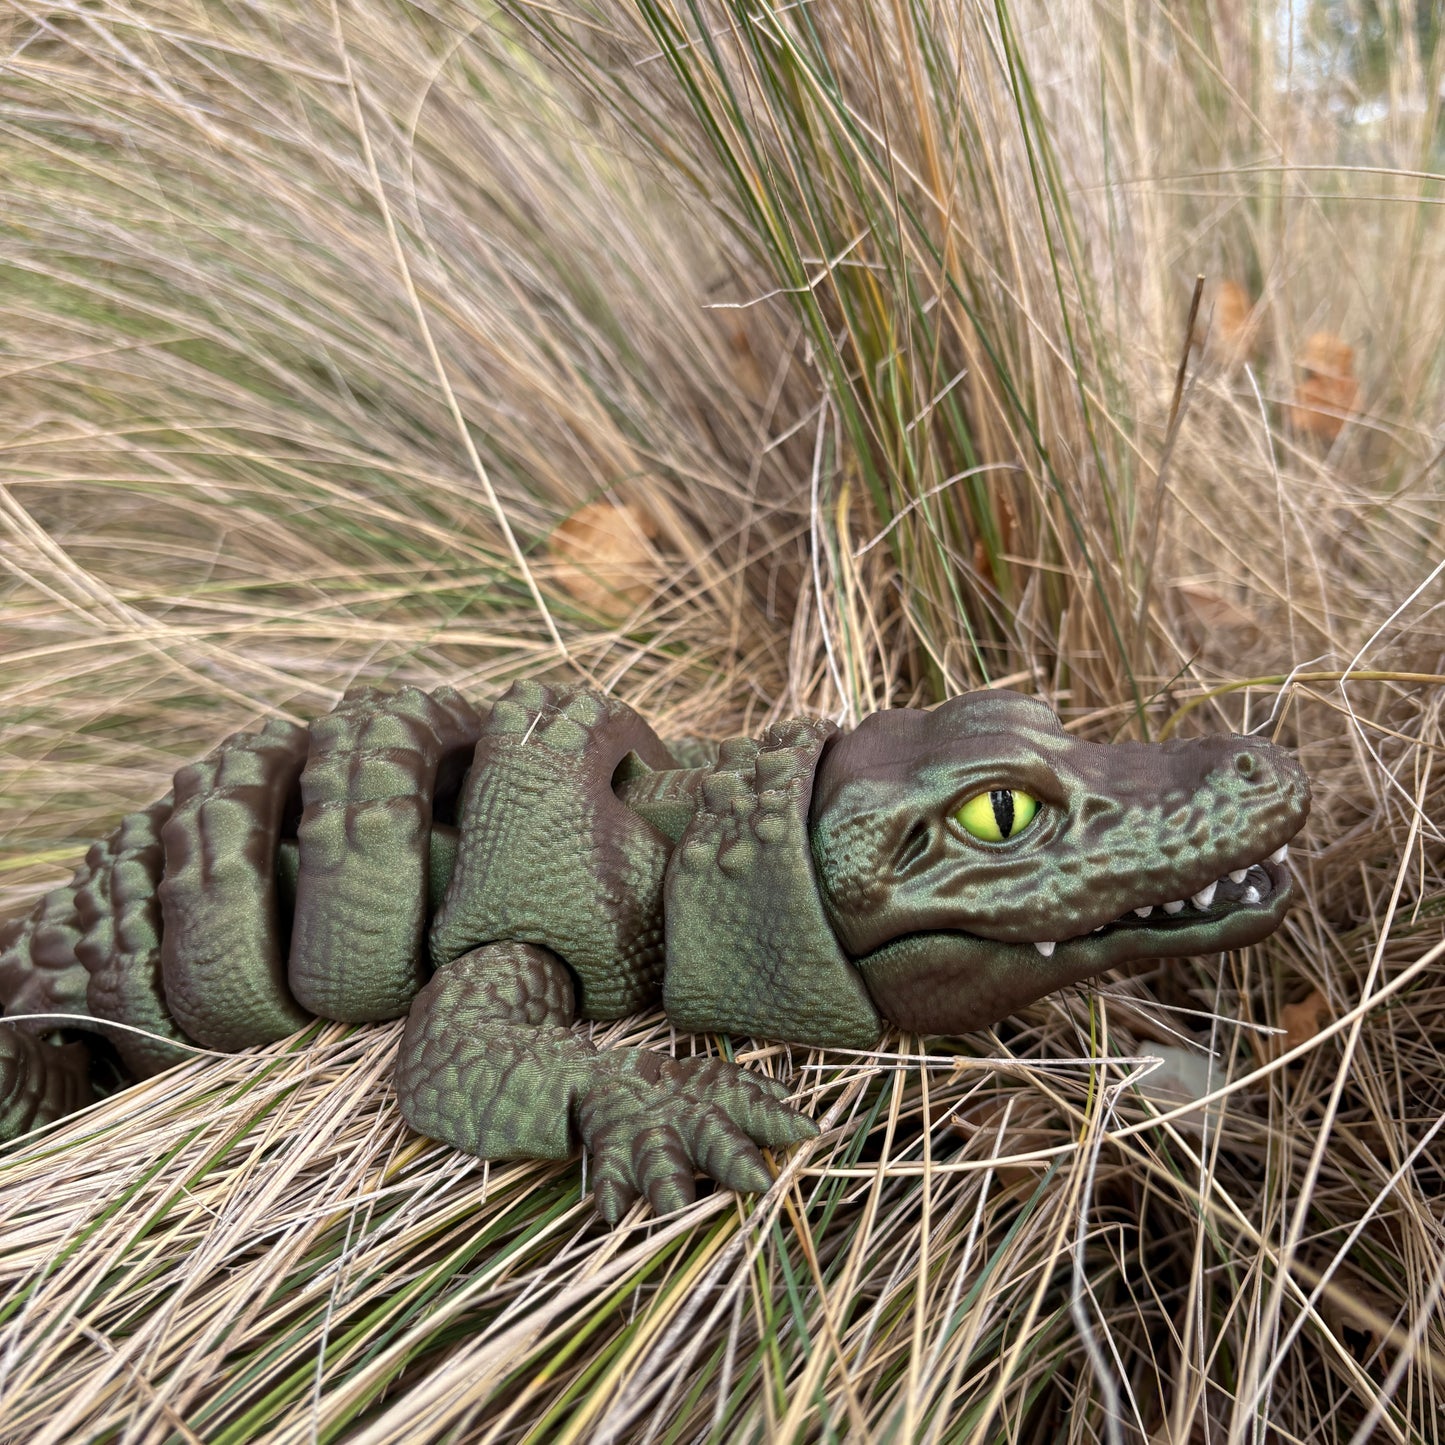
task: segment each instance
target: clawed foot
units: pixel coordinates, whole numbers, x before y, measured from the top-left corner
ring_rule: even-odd
[[[416,1130],[483,1158],[567,1158],[580,1135],[593,1160],[596,1208],[612,1224],[643,1194],[659,1215],[682,1207],[695,1199],[695,1172],[741,1192],[765,1191],[773,1182],[759,1147],[787,1147],[817,1135],[816,1125],[786,1104],[786,1087],[719,1059],[679,1059],[632,1048],[600,1051],[566,1025],[575,1007],[570,973],[550,951],[528,944],[500,943],[478,948],[440,969],[414,1001],[399,1051],[395,1088],[403,1115]]]
[[[647,1051],[621,1050],[607,1054],[606,1077],[576,1100],[576,1121],[592,1161],[595,1206],[606,1221],[615,1224],[638,1197],[644,1195],[657,1215],[685,1207],[696,1198],[695,1174],[699,1172],[738,1192],[765,1192],[773,1180],[758,1147],[788,1147],[818,1134],[816,1125],[784,1102],[788,1090],[778,1082],[749,1073],[721,1059],[676,1060]]]

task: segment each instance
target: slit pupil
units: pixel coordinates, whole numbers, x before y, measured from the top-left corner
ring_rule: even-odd
[[[998,827],[1001,837],[1006,838],[1012,836],[1014,820],[1014,799],[1012,790],[991,790],[990,799],[995,821]]]

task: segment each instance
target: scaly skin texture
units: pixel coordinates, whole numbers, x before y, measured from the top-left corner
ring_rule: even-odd
[[[616,798],[610,780],[629,753],[652,769],[670,769],[674,761],[649,727],[625,703],[587,689],[550,689],[538,683],[519,683],[493,707],[483,727],[461,802],[461,834],[454,874],[431,930],[431,958],[440,966],[481,943],[513,938],[554,948],[575,972],[582,1014],[594,1018],[619,1018],[656,1000],[663,969],[662,886],[670,849],[666,836]]]
[[[813,1124],[784,1105],[785,1088],[716,1060],[675,1060],[639,1049],[600,1052],[568,1027],[574,1015],[573,984],[564,963],[544,948],[504,942],[473,950],[440,970],[415,1001],[400,1049],[396,1085],[413,1128],[484,1158],[566,1158],[574,1148],[573,1127],[591,1152],[598,1208],[614,1221],[641,1193],[659,1214],[692,1201],[695,1170],[741,1190],[764,1190],[771,1180],[756,1145],[790,1145],[816,1133]]]
[[[484,1158],[566,1158],[580,1143],[591,1152],[596,1207],[614,1222],[640,1197],[661,1213],[691,1201],[698,1172],[741,1191],[769,1186],[762,1148],[790,1146],[816,1132],[777,1083],[724,1062],[594,1047],[574,1026],[661,1003],[679,1028],[749,1033],[823,1047],[871,1048],[887,1021],[923,1032],[962,1032],[992,1023],[1056,988],[1134,959],[1203,953],[1255,943],[1280,924],[1292,891],[1282,851],[1308,815],[1308,783],[1296,763],[1253,738],[1107,747],[1070,738],[1043,704],[1005,691],[960,696],[934,710],[876,713],[846,736],[822,722],[780,723],[760,739],[667,749],[630,707],[592,690],[520,683],[482,715],[452,691],[355,692],[309,730],[278,723],[231,739],[177,775],[175,792],[92,848],[75,879],[0,932],[0,1000],[7,1014],[46,1011],[108,1036],[136,1075],[166,1067],[186,1039],[228,1050],[285,1037],[315,1013],[352,1022],[407,1015],[395,1080],[400,1111],[417,1130]],[[83,1048],[49,1041],[45,1022],[0,1029],[0,1138],[59,1117],[90,1098]],[[978,836],[979,797],[997,835]]]
[[[81,1044],[51,1045],[16,1028],[0,1028],[0,1138],[14,1137],[51,1122],[91,1102],[88,1053]]]
[[[125,818],[110,839],[92,845],[86,859],[89,878],[76,892],[76,916],[82,931],[73,948],[89,975],[85,1008],[92,1017],[128,1024],[129,1029],[113,1031],[113,1041],[124,1064],[139,1078],[151,1076],[187,1058],[185,1050],[175,1046],[186,1038],[169,1011],[163,984],[159,887],[166,863],[160,832],[172,809],[169,796],[148,809]]]
[[[278,720],[254,735],[239,734],[223,743],[208,756],[176,773],[172,811],[162,830],[166,866],[159,890],[163,923],[162,964],[165,993],[172,1015],[186,1036],[209,1048],[228,1051],[275,1041],[303,1027],[309,1017],[288,991],[281,948],[284,924],[278,907],[276,851],[288,800],[307,758],[307,730]]]
[[[433,802],[444,769],[471,756],[481,723],[474,709],[450,688],[428,695],[412,688],[391,697],[368,688],[349,693],[333,713],[310,726],[310,749],[300,781],[303,810],[298,829],[298,863],[287,978],[298,1004],[313,1014],[349,1022],[379,1021],[403,1016],[427,976],[422,942],[427,922]],[[358,917],[369,921],[365,931],[354,926]]]
[[[665,902],[668,964],[664,997],[668,1016],[683,1028],[781,1036],[797,1043],[868,1048],[879,1038],[880,1021],[861,978],[845,957],[824,915],[809,853],[807,817],[815,767],[834,729],[826,723],[792,722],[769,729],[760,744],[744,738],[725,744],[667,871]]]

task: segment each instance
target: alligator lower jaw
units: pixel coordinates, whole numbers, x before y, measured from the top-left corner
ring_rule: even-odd
[[[1264,863],[1270,889],[1256,901],[1218,898],[1210,909],[1167,914],[1156,908],[1149,918],[1119,920],[1091,933],[1059,941],[1046,957],[1034,942],[1005,942],[962,932],[940,931],[905,935],[855,960],[878,1010],[893,1024],[921,1033],[961,1033],[991,1025],[1051,992],[1117,966],[1140,960],[1216,953],[1257,943],[1280,926],[1293,896],[1288,868]]]

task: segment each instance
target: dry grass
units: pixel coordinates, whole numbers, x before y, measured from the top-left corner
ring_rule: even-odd
[[[8,1441],[652,1439],[1315,1441],[1440,1439],[1445,1389],[1445,1144],[1441,461],[1445,307],[1437,101],[1444,58],[1395,45],[1383,118],[1359,119],[1252,7],[1134,3],[683,5],[661,0],[558,6],[376,0],[1,0],[0,450],[3,904],[64,878],[81,845],[231,728],[324,710],[354,677],[462,685],[484,699],[517,675],[581,676],[621,692],[672,734],[728,734],[798,710],[848,717],[991,682],[1038,690],[1090,737],[1259,728],[1297,746],[1317,785],[1295,913],[1268,945],[1055,995],[985,1036],[891,1040],[868,1058],[674,1037],[656,1018],[607,1028],[605,1037],[672,1049],[727,1048],[792,1080],[825,1128],[761,1202],[714,1195],[675,1217],[599,1230],[577,1167],[480,1164],[408,1135],[387,1094],[395,1031],[326,1029],[252,1056],[201,1059],[8,1150],[0,1162],[0,1437]],[[574,515],[601,502],[649,520],[655,593],[578,588]],[[1290,426],[1298,358],[1318,332],[1351,346],[1357,391],[1332,431]],[[1210,278],[1182,393],[1173,391],[1197,272]],[[1207,339],[1224,282],[1234,295],[1222,346]]]

